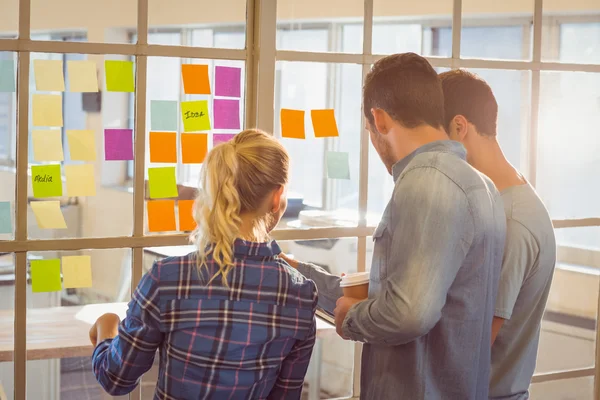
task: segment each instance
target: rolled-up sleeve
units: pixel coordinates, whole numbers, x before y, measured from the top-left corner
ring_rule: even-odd
[[[308,278],[314,281],[317,287],[318,293],[318,306],[332,315],[337,301],[343,294],[340,284],[341,278],[329,273],[322,268],[313,264],[299,262],[297,267],[298,271]]]
[[[362,301],[351,308],[343,324],[343,332],[346,337],[356,341],[390,345],[398,345],[410,342],[430,331],[440,319],[449,289],[463,263],[474,236],[473,219],[465,192],[442,172],[432,167],[424,167],[408,171],[402,179],[397,182],[392,201],[392,218],[388,226],[391,243],[386,264],[387,278],[383,281],[381,290],[376,298]]]
[[[92,362],[93,370],[97,380],[106,392],[114,396],[123,395],[132,391],[138,383],[141,376],[150,369],[153,364],[156,352],[163,340],[163,334],[160,328],[160,312],[157,264],[143,277],[135,291],[129,304],[126,318],[120,324],[117,336],[113,339],[108,339],[98,344],[93,354]]]

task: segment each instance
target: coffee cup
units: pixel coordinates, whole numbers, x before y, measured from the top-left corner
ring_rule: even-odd
[[[369,272],[361,272],[349,274],[342,276],[340,283],[340,287],[342,288],[344,296],[349,297],[360,299],[364,299],[368,298],[369,276]]]

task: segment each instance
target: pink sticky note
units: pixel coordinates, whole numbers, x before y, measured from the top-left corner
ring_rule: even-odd
[[[105,160],[133,160],[133,133],[132,129],[105,129],[104,133],[105,147]]]
[[[214,119],[214,129],[240,129],[239,100],[221,99],[214,99],[213,107]]]
[[[215,96],[236,97],[241,97],[241,68],[234,67],[216,66],[215,69]]]
[[[226,142],[233,139],[236,135],[237,134],[213,134],[213,147]]]

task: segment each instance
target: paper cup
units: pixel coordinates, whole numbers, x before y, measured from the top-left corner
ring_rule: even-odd
[[[369,277],[369,272],[362,272],[360,273],[356,273],[344,275],[341,279],[340,286],[343,290],[344,296],[360,299],[365,299],[368,297]]]

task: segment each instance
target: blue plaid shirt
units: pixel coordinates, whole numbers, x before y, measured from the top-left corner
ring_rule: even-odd
[[[299,399],[316,335],[315,313],[317,301],[316,285],[278,258],[281,249],[274,241],[269,243],[253,243],[237,240],[234,247],[235,263],[228,276],[229,288],[222,286],[219,276],[209,286],[205,285],[218,269],[212,258],[207,259],[208,270],[204,268],[198,273],[195,254],[158,261],[142,279],[132,297],[126,317],[120,325],[118,337],[100,342],[93,353],[93,371],[100,385],[111,395],[122,395],[134,390],[141,376],[151,368],[158,349],[160,354],[160,367],[154,399]]]

